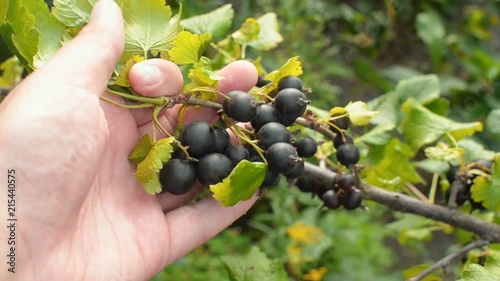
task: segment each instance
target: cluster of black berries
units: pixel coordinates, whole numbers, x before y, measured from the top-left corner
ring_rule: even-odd
[[[303,158],[312,157],[317,151],[317,142],[311,137],[298,138],[286,128],[294,123],[297,118],[305,113],[309,102],[302,90],[302,81],[296,76],[286,76],[281,79],[276,87],[278,91],[273,102],[258,101],[248,93],[240,91],[232,91],[227,94],[222,106],[222,114],[238,122],[249,122],[252,126],[251,130],[241,130],[252,143],[247,143],[242,146],[231,144],[229,135],[225,128],[213,126],[204,122],[194,122],[187,125],[182,132],[180,139],[181,146],[187,147],[188,156],[199,160],[197,162],[186,159],[186,154],[180,149],[174,152],[173,158],[165,164],[160,173],[160,181],[162,185],[162,191],[178,195],[188,192],[192,187],[197,178],[202,185],[209,185],[218,183],[228,176],[236,165],[244,159],[255,162],[263,162],[262,154],[268,164],[268,170],[261,188],[273,186],[278,183],[282,174],[291,179],[297,177],[302,173],[304,166]],[[255,147],[264,153],[259,154]]]
[[[474,179],[481,173],[491,174],[491,169],[493,164],[490,160],[481,159],[474,161],[467,165],[465,165],[462,171],[459,166],[450,166],[446,176],[450,186],[446,191],[445,195],[448,207],[462,206],[467,200],[471,206],[471,211],[477,209],[485,209],[481,202],[477,202],[472,199],[471,192],[471,188],[474,182]]]

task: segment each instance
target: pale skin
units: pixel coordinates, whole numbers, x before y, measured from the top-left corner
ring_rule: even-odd
[[[16,87],[0,105],[0,170],[5,178],[8,169],[16,169],[16,274],[8,273],[5,254],[9,247],[6,242],[10,233],[6,227],[0,227],[1,254],[0,280],[147,280],[171,263],[207,241],[244,214],[256,200],[256,196],[233,207],[223,207],[210,196],[195,203],[188,203],[199,194],[195,191],[179,196],[165,194],[158,197],[147,194],[133,175],[136,166],[126,159],[141,135],[152,132],[151,109],[132,110],[121,108],[99,98],[105,96],[116,101],[124,101],[105,93],[106,86],[124,46],[123,22],[120,11],[113,1],[103,0],[96,3],[90,22],[80,35],[60,50],[45,64]],[[173,96],[181,91],[183,82],[178,66],[164,60],[154,59],[134,65],[129,75],[132,87],[143,96]],[[223,94],[231,90],[248,91],[257,81],[257,72],[249,62],[237,61],[222,69],[219,74],[225,77],[218,87]],[[218,115],[211,109],[192,109],[188,110],[185,123],[195,120],[215,121]],[[165,111],[159,118],[166,130],[171,131],[177,126],[176,108]],[[7,189],[2,181],[0,196],[1,222],[7,221]]]

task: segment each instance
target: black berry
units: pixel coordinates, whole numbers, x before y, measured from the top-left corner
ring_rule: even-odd
[[[208,123],[200,121],[196,121],[187,125],[182,132],[180,139],[181,144],[188,147],[187,151],[191,157],[198,158],[210,152],[214,149],[216,143],[215,134],[214,130]]]
[[[159,174],[159,179],[162,186],[162,192],[167,192],[176,195],[180,195],[189,192],[192,188],[195,182],[196,178],[196,174],[194,166],[190,162],[186,160],[176,159],[171,159],[165,163]]]
[[[210,153],[200,158],[196,166],[196,174],[198,179],[202,185],[208,185],[215,184],[220,182],[230,174],[233,168],[233,165],[230,159],[224,155],[219,153]]]
[[[295,142],[295,146],[297,150],[297,152],[300,157],[307,158],[311,157],[315,155],[317,151],[317,145],[318,145],[315,139],[311,137],[307,136],[300,139],[299,139]]]
[[[353,164],[356,164],[360,159],[360,153],[357,147],[352,144],[348,143],[339,146],[336,153],[337,159],[341,164],[347,167],[348,167]]]
[[[261,148],[266,149],[272,145],[276,143],[281,142],[290,143],[291,139],[290,133],[284,125],[280,123],[276,122],[270,122],[261,127],[257,133],[258,144]]]
[[[309,102],[303,92],[299,90],[292,88],[287,88],[278,92],[275,98],[274,102],[276,110],[287,120],[291,120],[300,116],[306,111],[307,105]]]
[[[279,142],[272,145],[267,149],[266,154],[266,159],[268,163],[268,168],[272,171],[282,174],[286,173],[291,171],[298,162],[303,161],[299,158],[295,149],[290,143]]]
[[[301,79],[296,76],[290,76],[285,76],[280,79],[277,85],[278,92],[286,88],[293,88],[298,90],[303,91],[303,87]]]

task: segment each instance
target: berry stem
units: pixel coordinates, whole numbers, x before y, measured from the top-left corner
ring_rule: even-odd
[[[222,49],[213,42],[209,44],[211,45],[210,46],[220,53],[225,57],[227,58],[232,62],[236,61],[236,59],[231,55],[224,50]]]
[[[435,200],[435,196],[437,189],[438,182],[439,176],[439,174],[438,173],[434,173],[433,175],[431,187],[429,194],[429,202],[430,204],[434,204]]]
[[[140,102],[157,105],[158,106],[162,106],[166,104],[166,100],[163,98],[158,98],[146,97],[128,94],[112,89],[109,87],[105,90],[110,93],[124,98],[133,101]]]
[[[145,108],[150,108],[156,105],[150,103],[134,104],[126,104],[114,101],[108,98],[104,97],[100,97],[101,99],[106,101],[110,103],[118,106],[124,108],[134,109]]]
[[[251,140],[240,130],[241,128],[233,121],[225,115],[223,113],[222,118],[222,119],[226,124],[231,131],[237,136],[239,140],[244,142],[247,143],[252,146],[263,160],[266,165],[267,165],[267,161],[264,155],[263,154],[264,151],[259,147]]]

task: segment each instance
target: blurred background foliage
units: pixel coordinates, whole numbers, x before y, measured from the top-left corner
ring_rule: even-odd
[[[441,92],[446,99],[442,105],[450,118],[462,122],[483,121],[489,129],[477,135],[479,142],[489,149],[500,151],[500,125],[500,99],[498,95],[500,72],[500,20],[499,15],[500,1],[494,0],[361,0],[355,1],[343,0],[194,0],[174,1],[166,1],[176,9],[182,1],[184,18],[208,12],[230,2],[236,10],[232,30],[236,30],[246,18],[260,16],[267,12],[277,13],[284,41],[276,48],[264,54],[248,52],[248,58],[264,57],[262,63],[268,71],[277,68],[293,56],[299,55],[305,72],[301,77],[305,85],[314,89],[309,97],[314,105],[327,109],[357,100],[368,101],[394,89],[397,81],[421,74],[434,73],[439,76]],[[168,267],[152,281],[175,280],[229,280],[222,257],[245,254],[254,244],[271,259],[277,259],[283,263],[291,280],[373,280],[402,280],[402,271],[418,264],[431,263],[457,247],[457,237],[448,235],[446,229],[429,225],[424,218],[393,214],[383,206],[367,203],[371,212],[338,210],[329,212],[320,209],[320,200],[291,187],[282,179],[280,185],[269,190],[250,212],[214,239]],[[0,41],[0,62],[11,56],[5,45]],[[446,280],[456,280],[458,268],[450,271]],[[462,233],[463,238],[471,235]]]

